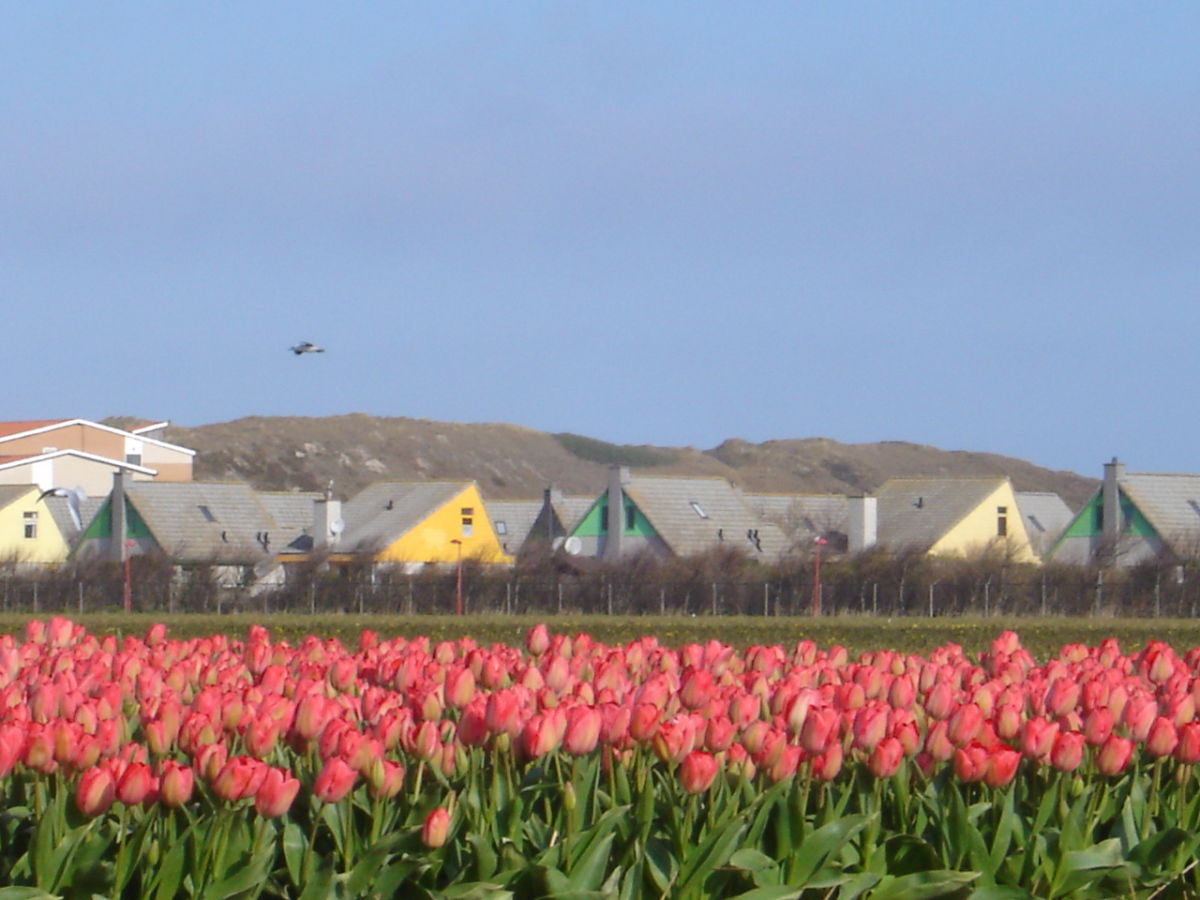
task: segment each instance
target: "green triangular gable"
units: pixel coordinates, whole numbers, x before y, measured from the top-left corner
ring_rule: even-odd
[[[606,492],[599,497],[574,529],[572,535],[584,537],[597,537],[607,534],[608,496]],[[632,527],[630,527],[628,512],[626,516],[626,526],[621,533],[625,536],[658,537],[657,533],[644,514],[633,500],[625,496],[626,509],[633,509]]]

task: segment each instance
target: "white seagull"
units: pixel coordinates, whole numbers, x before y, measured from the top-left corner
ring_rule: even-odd
[[[38,497],[39,502],[50,496],[66,498],[68,509],[76,528],[82,531],[82,524],[80,512],[80,504],[89,498],[83,486],[78,486],[73,489],[55,487],[44,490]]]
[[[324,348],[316,345],[310,342],[305,341],[288,348],[297,356],[308,353],[321,353],[325,352]]]

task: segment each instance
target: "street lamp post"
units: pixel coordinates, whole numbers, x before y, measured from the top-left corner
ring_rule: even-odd
[[[456,615],[462,616],[464,614],[462,584],[463,565],[462,560],[462,539],[452,539],[451,543],[457,545],[456,583],[455,608]]]
[[[815,618],[821,615],[821,583],[820,576],[821,554],[821,547],[828,542],[823,536],[818,536],[814,542],[815,547],[814,556],[814,580],[812,602],[812,613]]]

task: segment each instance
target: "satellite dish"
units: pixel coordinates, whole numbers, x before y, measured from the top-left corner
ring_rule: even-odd
[[[577,536],[571,536],[566,539],[563,545],[564,550],[570,555],[578,555],[582,549],[582,540]]]
[[[566,539],[562,536],[556,536],[552,541],[551,546],[553,551],[559,551],[563,546]]]
[[[339,535],[345,530],[345,522],[340,518],[334,518],[329,524],[329,530],[332,535]]]

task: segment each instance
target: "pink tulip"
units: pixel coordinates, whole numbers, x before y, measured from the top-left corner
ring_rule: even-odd
[[[258,814],[265,818],[277,818],[283,816],[291,807],[300,787],[300,782],[286,771],[275,767],[269,767],[255,795],[255,808]]]
[[[1027,757],[1043,761],[1048,758],[1059,729],[1057,723],[1051,723],[1041,717],[1035,717],[1026,721],[1023,727],[1021,735],[1021,751]]]
[[[948,736],[951,742],[957,747],[964,747],[978,738],[983,727],[983,714],[978,705],[972,702],[960,705],[951,715],[948,720]]]
[[[1105,775],[1116,775],[1121,773],[1130,762],[1134,746],[1132,741],[1114,734],[1109,737],[1099,749],[1096,758],[1096,766],[1098,771]]]
[[[493,734],[506,733],[513,737],[519,734],[523,725],[520,716],[520,705],[516,694],[510,689],[503,689],[495,692],[490,696],[487,703],[485,717],[488,728]]]
[[[997,788],[1010,783],[1015,777],[1021,758],[1021,754],[1013,748],[1002,745],[998,745],[990,749],[989,754],[988,769],[984,776],[984,781],[989,787]]]
[[[1083,725],[1083,732],[1086,743],[1090,746],[1097,747],[1103,744],[1112,732],[1114,725],[1113,713],[1106,706],[1098,706],[1086,714]]]
[[[1085,743],[1085,736],[1078,732],[1060,732],[1055,738],[1049,755],[1050,765],[1058,771],[1067,772],[1074,771],[1081,765]]]
[[[126,806],[133,806],[154,800],[157,793],[157,783],[148,764],[135,762],[128,765],[116,786],[116,798]]]
[[[449,811],[444,807],[438,807],[430,812],[427,816],[422,827],[422,842],[427,848],[434,849],[439,848],[445,844],[448,837],[450,825],[450,818]]]
[[[173,760],[167,760],[163,762],[159,778],[159,799],[162,804],[169,807],[180,807],[190,801],[194,787],[194,775],[191,769]]]
[[[889,709],[883,704],[872,703],[858,710],[854,717],[851,731],[853,747],[870,752],[875,746],[889,731]],[[810,750],[810,752],[820,752],[817,750]]]
[[[531,628],[527,633],[525,641],[525,645],[528,652],[535,657],[540,657],[549,649],[550,643],[550,637],[547,625],[539,623]]]
[[[571,756],[584,756],[590,754],[598,744],[602,723],[601,713],[595,709],[584,706],[578,706],[571,709],[567,716],[567,727],[563,742],[564,747]]]
[[[800,744],[808,752],[814,754],[822,752],[827,748],[829,744],[838,740],[838,733],[841,723],[841,717],[836,710],[829,708],[817,708],[809,710],[800,733]]]
[[[694,750],[685,756],[679,767],[679,779],[686,792],[693,794],[698,794],[708,790],[714,780],[719,769],[719,764],[713,755],[704,751]]]
[[[884,737],[876,746],[868,758],[868,769],[877,778],[888,777],[896,772],[903,758],[903,747],[895,737]]]
[[[956,776],[963,782],[976,782],[984,780],[987,774],[990,762],[990,754],[987,748],[976,742],[957,748],[954,753],[953,766]]]
[[[1174,753],[1176,759],[1187,765],[1193,765],[1200,761],[1200,722],[1192,721],[1179,726],[1178,739]]]
[[[83,815],[93,817],[103,814],[110,808],[116,796],[116,787],[112,776],[106,768],[96,767],[82,772],[76,791],[76,806]]]
[[[357,772],[339,757],[334,757],[327,761],[315,780],[313,787],[313,794],[322,801],[328,803],[336,803],[340,801],[351,791],[357,778]]]
[[[1175,725],[1170,719],[1160,715],[1154,719],[1145,739],[1146,752],[1151,756],[1157,758],[1169,756],[1174,752],[1178,743],[1178,733]]]

